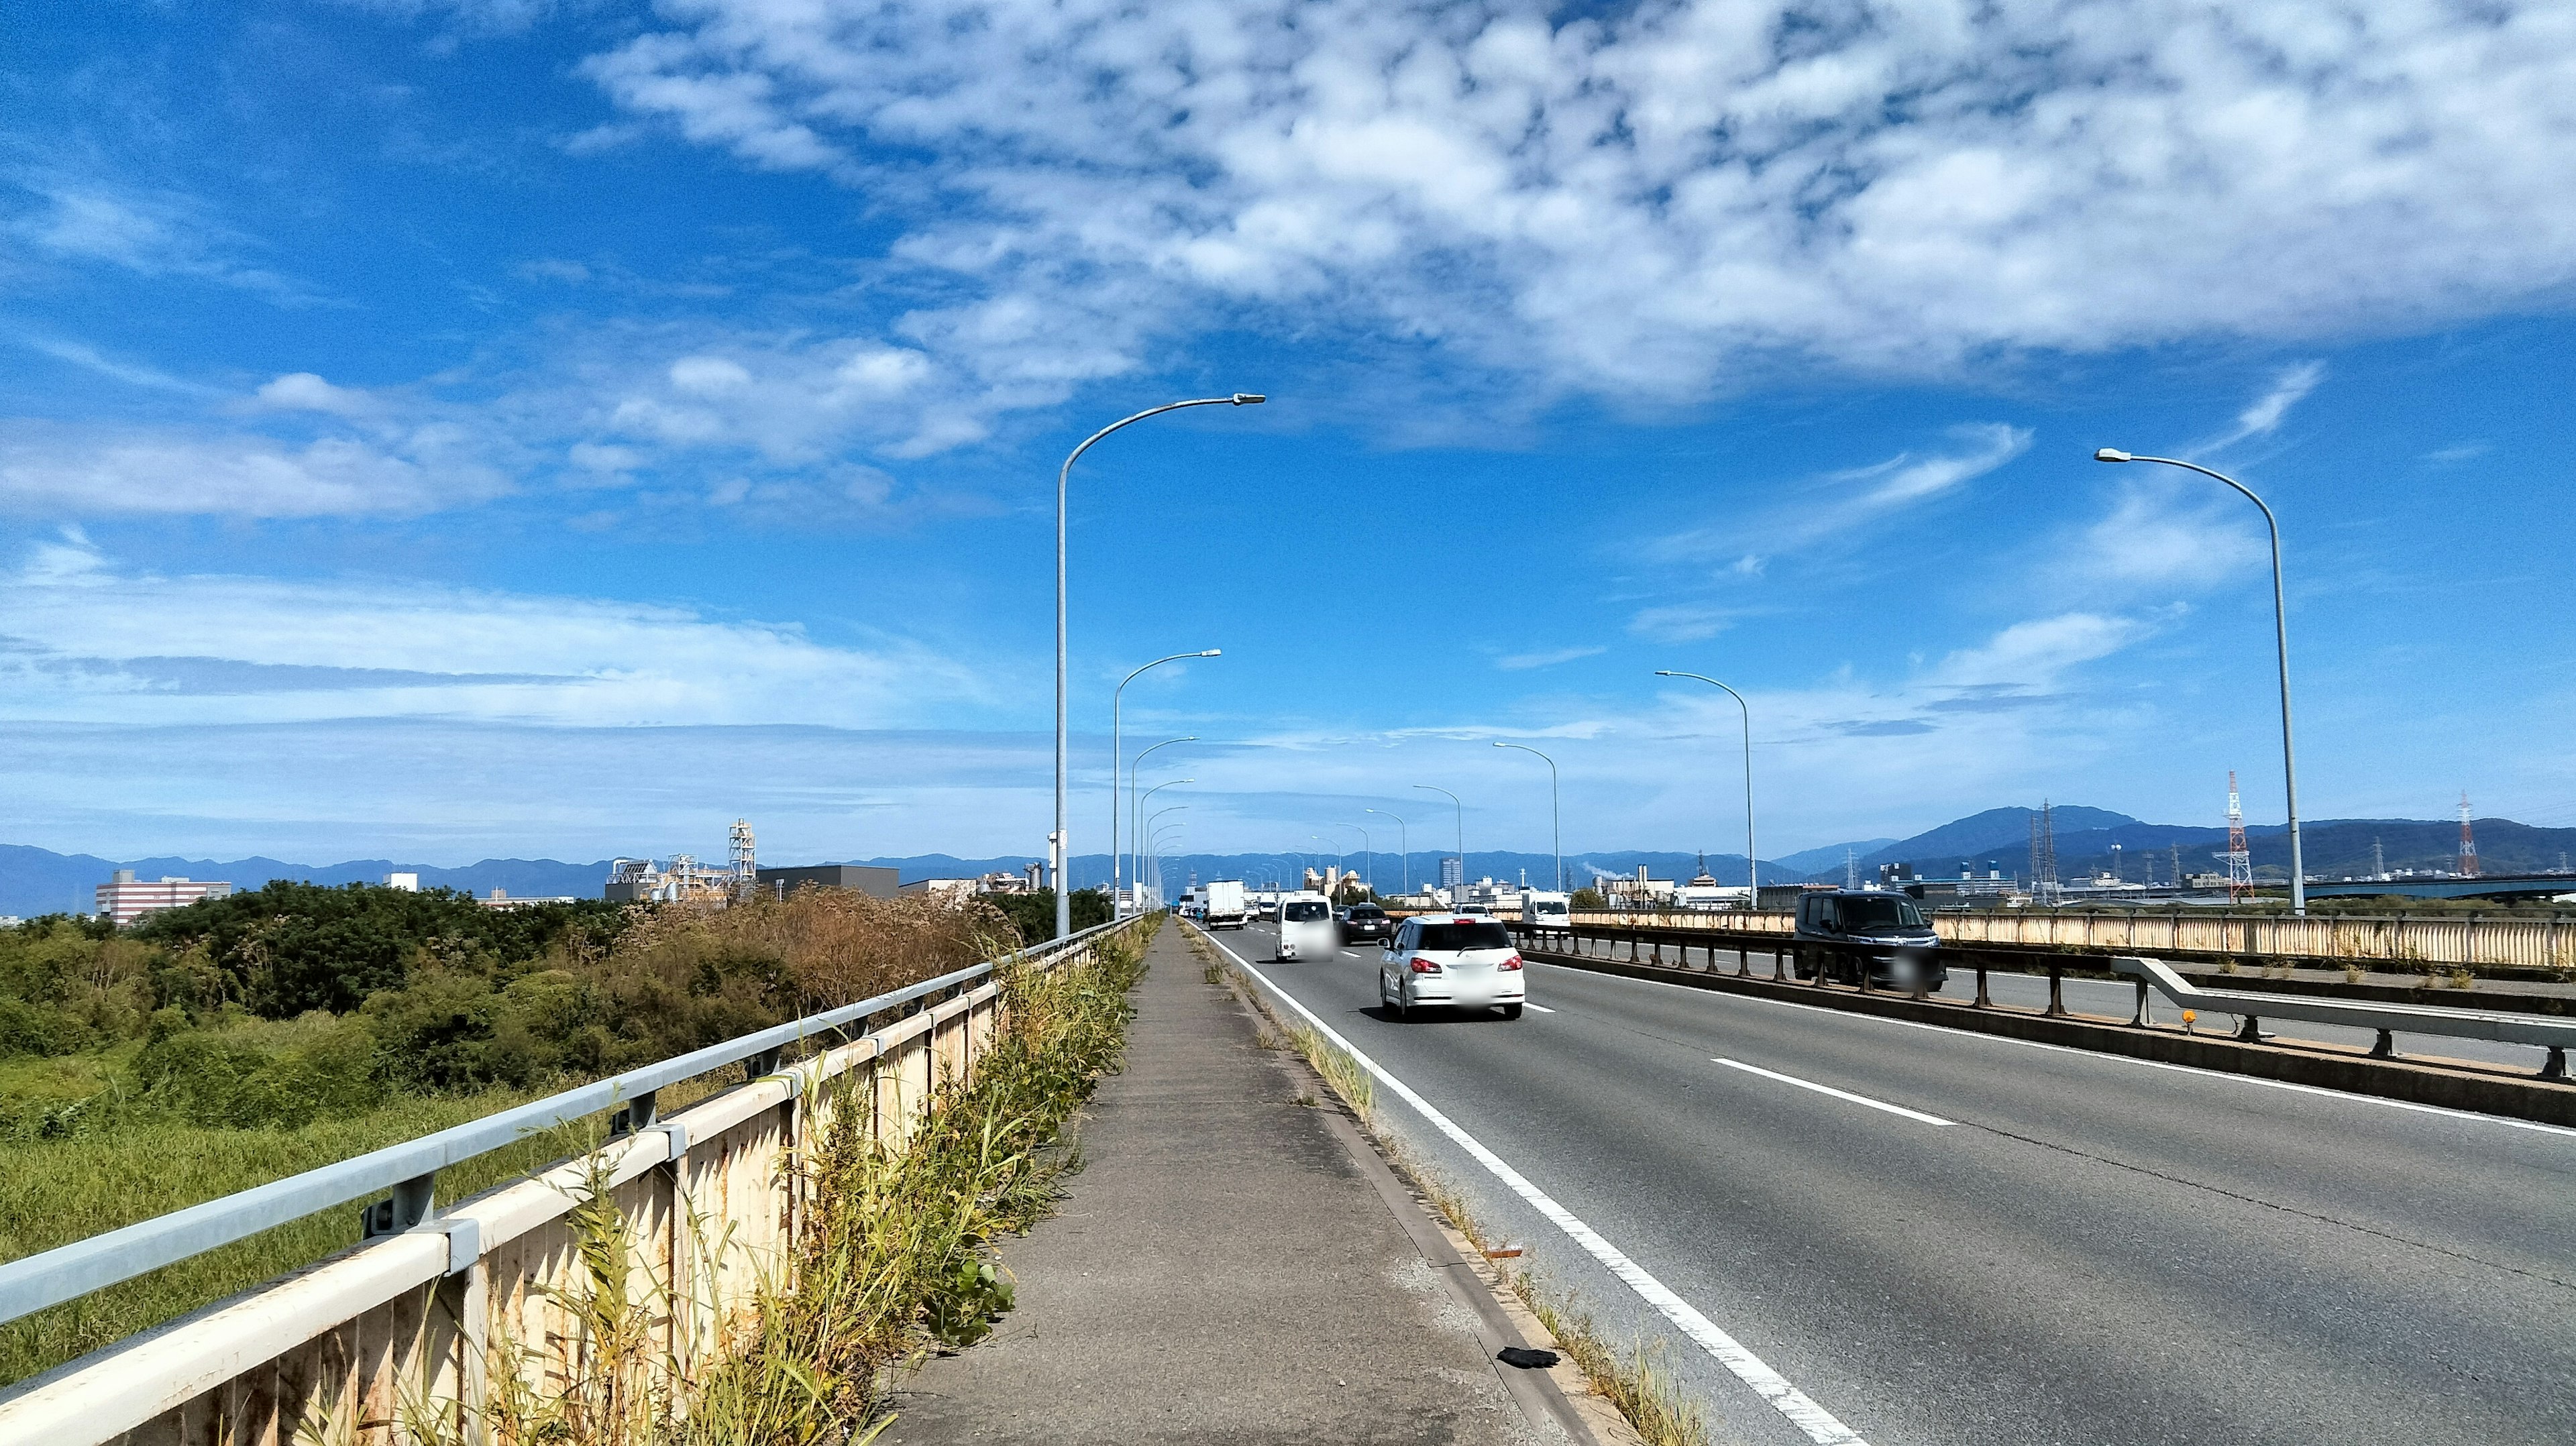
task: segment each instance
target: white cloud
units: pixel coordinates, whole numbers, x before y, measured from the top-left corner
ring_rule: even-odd
[[[623,108],[760,167],[816,170],[893,195],[942,184],[954,207],[909,235],[898,254],[981,285],[984,296],[915,316],[908,333],[962,373],[1043,383],[1141,365],[1150,314],[1183,328],[1228,324],[1245,309],[1422,340],[1558,387],[1687,398],[1773,361],[1939,372],[2002,348],[2094,350],[2215,334],[2291,339],[2510,307],[2576,279],[2576,198],[2556,178],[2576,132],[2576,12],[2548,3],[2457,8],[2418,0],[2320,18],[2309,5],[1928,3],[1836,11],[1669,0],[1555,25],[1522,5],[1404,7],[1340,0],[1134,6],[1095,0],[932,0],[887,4],[680,0],[657,30],[592,59],[587,71]]]
[[[183,276],[259,292],[284,303],[312,300],[305,289],[274,272],[241,259],[253,244],[223,223],[210,206],[182,192],[124,190],[98,182],[24,173],[16,179],[23,190],[41,199],[41,205],[14,218],[7,228],[24,242],[60,258],[110,264],[147,276]]]
[[[2071,546],[2051,547],[2055,570],[2071,587],[2095,591],[2206,586],[2262,565],[2268,556],[2265,541],[2250,519],[2253,511],[2231,492],[2222,499],[2207,496],[2205,488],[2160,477],[2152,481],[2130,483],[2119,492],[2110,511],[2080,534]]]
[[[1717,607],[1680,604],[1647,607],[1639,610],[1630,620],[1627,630],[1633,635],[1659,642],[1692,642],[1713,637],[1732,626],[1734,618],[1726,611]]]
[[[0,670],[14,718],[144,725],[270,724],[341,719],[420,717],[568,726],[682,726],[808,723],[863,727],[917,721],[929,707],[984,697],[978,673],[899,641],[864,649],[822,645],[791,626],[720,620],[672,607],[365,581],[302,582],[220,575],[166,577],[117,570],[76,532],[38,549],[15,575],[0,579]]]
[[[281,375],[262,385],[255,391],[255,404],[262,409],[281,411],[308,411],[348,417],[372,414],[379,409],[375,401],[362,390],[334,386],[319,375],[307,371]]]
[[[2067,669],[2111,655],[2135,641],[2144,629],[2135,619],[2085,612],[2075,612],[2012,624],[1979,646],[1950,653],[1930,673],[1931,680],[1944,687],[1971,687],[1997,684],[2030,689],[2050,687]]]
[[[1495,659],[1495,667],[1507,671],[1522,671],[1546,668],[1587,657],[1599,655],[1607,650],[1605,646],[1574,646],[1500,656]]]
[[[2194,450],[2202,452],[2215,451],[2238,442],[2275,433],[2294,407],[2306,398],[2324,380],[2325,368],[2323,362],[2309,361],[2289,365],[2277,372],[2267,390],[2241,412],[2230,430],[2200,445]]]
[[[2028,449],[2032,432],[2004,423],[1970,423],[1948,428],[1949,448],[1940,451],[1908,450],[1873,465],[1839,471],[1786,487],[1774,487],[1766,506],[1725,524],[1669,534],[1641,544],[1651,555],[1663,558],[1705,558],[1713,555],[1740,554],[1725,570],[1743,579],[1762,576],[1770,554],[1799,550],[1831,539],[1847,538],[1906,507],[1931,500],[2009,463]]]
[[[1934,496],[1991,471],[2025,452],[2032,438],[2029,430],[1995,422],[1953,427],[1951,434],[1959,449],[1946,454],[1922,455],[1910,451],[1873,467],[1837,474],[1836,480],[1870,484],[1855,505],[1858,509],[1873,510],[1901,505]]]
[[[0,425],[0,507],[76,515],[211,513],[264,517],[421,512],[486,499],[509,489],[499,472],[462,450],[459,439],[438,428],[420,428],[392,444],[337,436],[290,444],[260,435],[211,435],[172,431],[98,430],[15,422]]]

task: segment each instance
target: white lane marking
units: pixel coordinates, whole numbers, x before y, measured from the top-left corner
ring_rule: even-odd
[[[2358,1103],[2576,1138],[2576,1128],[2459,1110],[2160,1061],[2094,1051],[2076,1047],[1950,1028],[1942,1025],[1870,1015],[1759,996],[1709,990],[1658,980],[1640,979],[1533,961],[1533,967],[1558,968],[1595,978],[1684,990],[1699,996],[1739,1000],[1823,1014],[1845,1020],[1856,1020],[1932,1031],[1951,1038],[1993,1042],[2079,1056],[2089,1060],[2132,1065]]]
[[[1523,1001],[1526,1008],[1542,1013],[1551,1013],[1558,1012],[1553,1009],[1546,1006],[1542,1006]]]
[[[1712,1062],[1766,1078],[1936,1126],[1949,1126],[1954,1121],[1818,1083],[1722,1057],[1713,1057]]]
[[[1820,1446],[1869,1446],[1864,1439],[1799,1390],[1749,1350],[1451,1120],[1238,955],[1211,937],[1245,972],[1312,1024],[1321,1034],[1402,1099],[1632,1289]]]

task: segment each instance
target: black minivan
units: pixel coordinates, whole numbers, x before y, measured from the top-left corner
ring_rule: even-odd
[[[1871,984],[1910,990],[1918,976],[1927,992],[1946,984],[1946,967],[1941,961],[1938,936],[1924,918],[1917,903],[1904,895],[1884,891],[1839,889],[1807,893],[1798,900],[1792,968],[1797,978],[1809,979],[1820,971],[1831,981],[1858,985],[1865,967]]]

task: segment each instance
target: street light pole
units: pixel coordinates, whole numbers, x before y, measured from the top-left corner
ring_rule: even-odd
[[[1743,715],[1744,739],[1744,771],[1747,826],[1748,892],[1746,906],[1749,911],[1758,906],[1758,856],[1756,852],[1754,818],[1754,801],[1751,764],[1749,707],[1740,693],[1719,680],[1696,673],[1657,669],[1656,676],[1682,677],[1695,679],[1723,689],[1738,702]]]
[[[1132,872],[1141,885],[1145,868],[1145,846],[1147,842],[1147,819],[1141,815],[1141,802],[1150,800],[1153,793],[1158,792],[1163,788],[1196,781],[1185,778],[1168,780],[1151,790],[1147,790],[1137,802],[1138,814],[1133,827],[1134,847],[1139,851]]]
[[[1143,759],[1160,748],[1183,742],[1196,741],[1196,735],[1186,735],[1182,737],[1164,740],[1140,752],[1129,767],[1130,831],[1140,852],[1135,861],[1140,869],[1142,865],[1141,849],[1144,841],[1139,816],[1135,811],[1142,801],[1136,797],[1136,783]]]
[[[1463,843],[1463,804],[1453,792],[1436,786],[1416,784],[1413,788],[1442,793],[1451,798],[1456,812],[1458,857],[1461,865],[1460,884],[1463,889],[1466,865]]]
[[[1557,765],[1551,757],[1538,750],[1520,744],[1496,741],[1495,747],[1530,752],[1546,761],[1551,771],[1551,798],[1552,840],[1555,852],[1556,892],[1564,892],[1565,879],[1562,856],[1560,815],[1558,809],[1558,778]]]
[[[1373,843],[1369,832],[1364,826],[1348,823],[1337,823],[1335,827],[1351,827],[1362,834],[1364,850],[1364,867],[1363,874],[1365,885],[1374,894],[1373,859]]]
[[[1122,859],[1119,843],[1120,807],[1119,784],[1122,755],[1121,711],[1124,687],[1143,672],[1166,663],[1187,658],[1212,658],[1221,656],[1220,649],[1209,649],[1198,652],[1176,654],[1157,659],[1130,672],[1113,692],[1112,856],[1113,862],[1112,914],[1118,910],[1122,883]]]
[[[1069,857],[1067,776],[1068,766],[1067,680],[1068,676],[1067,623],[1067,502],[1070,468],[1085,451],[1111,433],[1145,418],[1183,408],[1223,404],[1237,406],[1262,403],[1267,399],[1260,394],[1236,393],[1226,397],[1191,399],[1150,408],[1104,427],[1073,449],[1060,469],[1057,502],[1054,828],[1050,842],[1055,872],[1056,938],[1066,938],[1071,932],[1070,893],[1066,869]]]
[[[1146,827],[1153,844],[1152,856],[1154,882],[1158,897],[1161,892],[1161,857],[1159,850],[1163,829],[1154,828],[1154,821],[1160,819],[1163,814],[1187,809],[1188,805],[1172,805],[1147,817]],[[1185,829],[1187,821],[1177,821],[1166,828],[1173,830]],[[1139,863],[1139,874],[1143,873],[1143,864]]]
[[[2289,670],[2287,661],[2286,610],[2280,534],[2274,511],[2254,492],[2232,477],[2189,461],[2136,455],[2105,447],[2094,454],[2097,461],[2114,463],[2149,462],[2186,469],[2220,481],[2253,502],[2264,515],[2269,532],[2274,584],[2276,635],[2289,840],[2291,859],[2291,903],[2294,916],[2306,914],[2303,853],[2298,811]]]
[[[1386,811],[1370,808],[1363,811],[1392,819],[1398,823],[1400,832],[1400,848],[1403,852],[1403,884],[1405,894],[1410,895],[1409,860],[1409,833],[1405,820]]]

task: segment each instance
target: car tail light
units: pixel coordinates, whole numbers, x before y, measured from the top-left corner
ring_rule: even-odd
[[[1505,971],[1518,971],[1523,969],[1523,960],[1515,953],[1499,963],[1496,968]]]
[[[1440,972],[1440,966],[1434,961],[1418,956],[1409,960],[1409,969],[1415,973],[1435,973]]]

